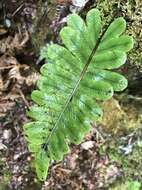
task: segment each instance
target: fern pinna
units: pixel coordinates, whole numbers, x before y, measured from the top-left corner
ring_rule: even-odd
[[[112,97],[114,91],[123,91],[127,86],[127,80],[122,75],[110,70],[118,68],[126,62],[126,54],[133,46],[133,37],[123,34],[125,30],[126,26],[125,20],[122,18],[118,18],[113,21],[105,31],[102,28],[100,14],[99,10],[93,9],[88,12],[85,23],[77,14],[70,14],[67,19],[67,26],[62,29],[60,33],[64,46],[56,44],[47,45],[43,50],[41,54],[42,57],[47,59],[48,63],[42,66],[41,71],[41,76],[37,84],[38,90],[33,91],[32,98],[38,105],[30,108],[28,115],[35,120],[24,125],[25,136],[29,144],[29,148],[30,152],[34,153],[35,159],[35,165],[37,174],[40,180],[46,180],[49,165],[52,160],[57,161],[61,161],[63,157],[69,150],[68,144],[72,143],[79,144],[85,135],[90,129],[90,123],[102,117],[102,110],[98,104],[97,100],[106,100]]]

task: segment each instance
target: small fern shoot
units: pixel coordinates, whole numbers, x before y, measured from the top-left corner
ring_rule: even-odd
[[[64,45],[53,44],[49,45],[42,51],[41,56],[49,61],[48,63],[43,65],[41,69],[41,76],[37,83],[38,89],[32,92],[32,99],[37,104],[29,109],[28,114],[34,121],[24,125],[25,136],[28,142],[29,150],[35,157],[35,166],[38,178],[43,181],[47,179],[48,168],[51,161],[61,161],[66,153],[67,154],[69,150],[69,144],[72,143],[79,144],[90,129],[90,123],[101,118],[102,116],[102,110],[96,101],[100,100],[104,101],[110,99],[113,95],[114,91],[123,91],[127,86],[127,81],[125,77],[111,70],[118,68],[125,63],[127,57],[126,54],[133,46],[133,37],[123,34],[126,27],[126,21],[121,17],[116,19],[104,30],[102,27],[100,13],[98,9],[93,9],[88,12],[85,23],[81,17],[76,14],[69,15],[67,19],[67,25],[61,30],[60,35]]]

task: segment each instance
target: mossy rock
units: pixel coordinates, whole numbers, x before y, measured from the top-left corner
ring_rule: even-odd
[[[103,118],[101,124],[101,126],[105,132],[110,133],[114,135],[121,135],[127,132],[133,131],[139,127],[141,122],[141,110],[140,110],[133,104],[129,103],[124,105],[120,105],[119,101],[113,98],[112,99],[108,101],[103,103],[103,107],[104,113]]]

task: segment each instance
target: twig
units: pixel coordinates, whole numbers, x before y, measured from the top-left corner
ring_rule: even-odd
[[[13,12],[12,17],[14,17],[17,13],[17,12],[21,11],[20,10],[24,5],[24,3],[22,4]]]
[[[22,91],[20,90],[22,89],[18,89],[19,93],[25,104],[28,109],[30,108],[29,104],[24,95]]]

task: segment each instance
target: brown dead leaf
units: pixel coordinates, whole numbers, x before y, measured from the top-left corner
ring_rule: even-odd
[[[15,49],[19,50],[23,48],[29,39],[29,36],[27,31],[25,31],[25,34],[24,32],[23,36],[20,34],[15,34],[15,36],[14,37],[10,36],[8,36],[8,37],[1,40],[0,41],[0,53],[2,54],[6,53],[10,53],[13,54],[13,52]]]
[[[13,37],[10,36],[6,39],[1,40],[0,43],[0,53],[3,54],[0,58],[0,117],[4,116],[8,111],[10,111],[15,104],[15,100],[20,97],[24,102],[27,107],[28,103],[22,91],[22,88],[29,87],[35,85],[39,75],[34,69],[29,66],[25,64],[19,63],[17,59],[15,57],[14,51],[15,49],[20,50],[25,45],[29,38],[27,33],[25,33],[23,40],[19,34],[17,34]]]
[[[6,113],[12,109],[14,107],[15,103],[15,102],[6,101],[2,101],[1,103],[0,101],[0,118],[4,117]]]

